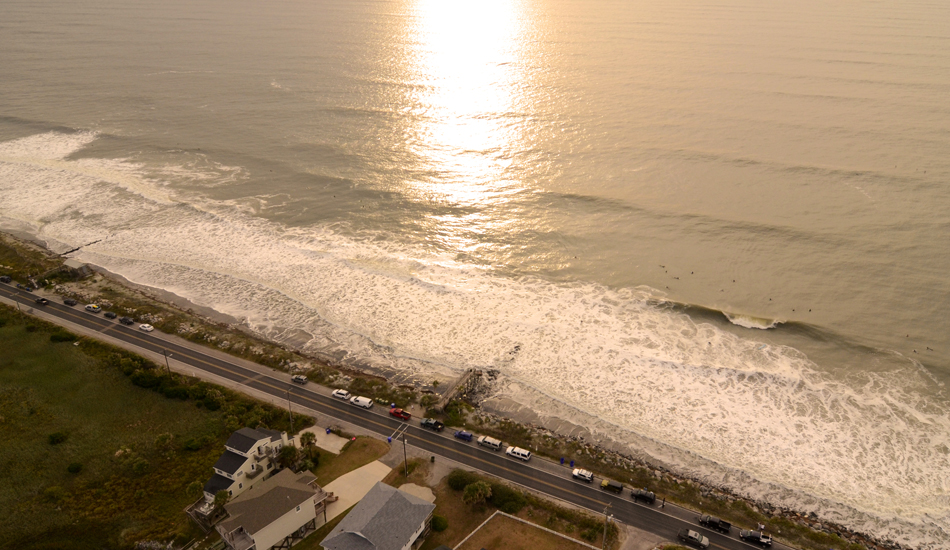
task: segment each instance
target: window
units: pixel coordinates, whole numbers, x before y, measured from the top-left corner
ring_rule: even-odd
[[[239,483],[239,489],[242,489],[243,488],[243,484],[241,483]]]
[[[252,464],[251,466],[251,470],[254,471],[256,470],[256,464]]]
[[[299,504],[296,508],[296,512],[299,512],[301,508],[301,507]]]
[[[233,496],[233,494],[232,490],[228,490],[228,492],[229,496]]]
[[[267,468],[267,469],[271,469],[273,466],[273,464],[269,462],[268,461]]]

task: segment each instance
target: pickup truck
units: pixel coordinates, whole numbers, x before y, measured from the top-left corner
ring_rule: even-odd
[[[748,530],[740,530],[739,535],[740,539],[744,540],[744,541],[758,544],[765,547],[772,547],[772,539],[770,535],[766,535],[764,532]]]
[[[436,419],[428,418],[424,418],[421,422],[421,426],[425,428],[431,429],[435,431],[441,432],[445,427],[444,423]]]
[[[693,545],[703,549],[709,548],[710,542],[708,538],[695,531],[686,529],[679,531],[678,536],[679,540]]]
[[[731,527],[730,523],[716,517],[708,515],[703,515],[698,518],[699,523],[704,526],[726,534],[730,533]]]

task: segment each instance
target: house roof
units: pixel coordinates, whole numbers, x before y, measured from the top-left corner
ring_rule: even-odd
[[[320,544],[328,550],[399,550],[407,544],[410,538],[430,515],[435,505],[402,491],[378,482],[354,508]]]
[[[234,432],[226,442],[226,446],[241,452],[248,452],[253,449],[257,442],[263,439],[275,440],[276,433],[276,439],[280,439],[280,432],[276,432],[272,430],[260,429],[256,429],[245,427]]]
[[[225,472],[232,475],[236,473],[241,466],[243,466],[248,459],[229,450],[226,450],[215,464],[214,468]]]
[[[271,524],[285,514],[318,494],[327,495],[311,486],[316,477],[308,472],[296,474],[288,469],[284,469],[265,481],[259,486],[236,497],[224,507],[230,516],[219,525],[225,534],[241,527],[252,536]]]
[[[220,491],[230,488],[234,481],[216,473],[212,477],[204,486],[204,491],[213,495]]]

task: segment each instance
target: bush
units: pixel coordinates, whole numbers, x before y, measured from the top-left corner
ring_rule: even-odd
[[[528,504],[527,500],[521,492],[513,489],[501,483],[491,483],[492,495],[488,501],[491,505],[506,513],[513,514],[517,513]]]
[[[34,325],[27,325],[25,328],[26,331],[31,333],[36,331],[37,329],[38,328]]]
[[[184,443],[184,449],[188,451],[198,451],[204,448],[208,444],[207,438],[191,438]]]
[[[137,458],[133,461],[131,466],[133,474],[137,476],[141,476],[148,473],[150,465],[146,459],[139,457],[141,458]]]
[[[587,529],[580,533],[581,538],[588,541],[594,541],[600,534],[599,530],[591,529]]]
[[[67,470],[70,473],[74,474],[78,474],[82,469],[82,464],[80,463],[72,463],[68,465]]]
[[[66,493],[62,487],[56,486],[52,486],[44,490],[44,495],[46,499],[53,502],[57,502],[61,500],[65,497]]]
[[[461,491],[470,484],[480,480],[478,476],[472,473],[459,469],[455,469],[447,477],[447,483],[449,487],[456,491]]]
[[[431,523],[431,527],[433,531],[437,532],[441,532],[448,528],[448,522],[446,518],[442,516],[437,515],[433,515]]]
[[[220,403],[212,396],[206,396],[201,402],[202,405],[210,411],[218,411],[221,407]]]
[[[57,445],[67,440],[68,435],[64,432],[56,432],[48,435],[48,440],[50,445]]]
[[[67,332],[63,331],[58,331],[50,334],[50,340],[52,343],[71,342],[77,340],[77,336]]]
[[[161,383],[160,377],[150,371],[138,369],[131,376],[132,383],[143,388],[153,388],[157,386]]]

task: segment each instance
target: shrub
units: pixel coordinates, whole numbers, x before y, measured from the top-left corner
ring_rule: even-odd
[[[78,474],[82,469],[82,464],[80,463],[72,463],[68,465],[67,470],[70,473],[74,474]]]
[[[77,336],[67,332],[63,331],[58,331],[50,334],[50,340],[52,343],[71,342],[77,340]]]
[[[600,534],[599,530],[591,529],[587,529],[580,533],[581,538],[588,541],[594,541]]]
[[[506,513],[513,514],[517,513],[528,504],[526,499],[522,493],[503,484],[499,483],[491,483],[492,494],[488,501],[493,506]]]
[[[133,474],[137,476],[141,476],[145,474],[149,471],[150,464],[146,459],[139,457],[133,461],[131,466]]]
[[[68,435],[64,432],[56,432],[48,435],[48,440],[50,445],[57,445],[67,440]]]
[[[480,480],[478,476],[472,473],[459,469],[455,469],[447,477],[447,483],[449,487],[456,491],[462,491],[468,485]]]
[[[437,532],[441,532],[448,528],[448,522],[446,518],[442,516],[437,515],[433,515],[431,523],[431,527],[433,531]]]
[[[131,376],[132,383],[139,387],[148,388],[153,388],[159,385],[161,381],[159,376],[147,370],[137,369]]]
[[[188,451],[198,451],[204,448],[208,444],[207,438],[201,437],[203,438],[192,438],[188,440],[184,443],[184,449]]]
[[[211,411],[218,411],[221,407],[220,403],[212,396],[206,396],[201,402],[204,407]]]
[[[26,331],[31,333],[36,331],[37,329],[38,328],[34,325],[27,325],[25,328]]]
[[[57,502],[61,500],[65,497],[66,493],[62,487],[56,486],[51,486],[44,490],[44,497],[50,501]]]

